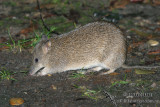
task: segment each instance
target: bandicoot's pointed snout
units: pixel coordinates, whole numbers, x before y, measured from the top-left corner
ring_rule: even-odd
[[[29,73],[30,76],[37,76],[42,73],[40,72],[46,67],[41,67],[40,69],[35,72],[31,71]]]
[[[34,76],[34,75],[30,70],[28,73],[28,76]]]

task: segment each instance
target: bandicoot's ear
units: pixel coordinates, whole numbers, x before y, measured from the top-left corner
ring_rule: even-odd
[[[44,54],[47,54],[48,52],[51,48],[51,42],[52,41],[48,40],[42,45],[42,50]]]

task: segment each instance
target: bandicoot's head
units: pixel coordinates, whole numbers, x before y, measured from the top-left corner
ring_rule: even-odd
[[[51,43],[50,40],[48,40],[46,36],[42,36],[42,38],[39,43],[38,43],[34,49],[33,54],[33,59],[31,69],[29,73],[30,75],[34,75],[41,76],[45,75],[49,73],[49,68],[48,70],[47,66],[49,62],[48,61],[49,57],[48,52],[49,52],[51,47]]]

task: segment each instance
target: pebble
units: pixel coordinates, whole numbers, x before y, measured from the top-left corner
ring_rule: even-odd
[[[149,40],[148,43],[150,46],[155,46],[159,45],[159,42],[155,40]]]

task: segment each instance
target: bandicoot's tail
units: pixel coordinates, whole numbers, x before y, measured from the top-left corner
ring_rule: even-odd
[[[122,68],[134,69],[138,68],[145,69],[151,69],[160,68],[160,66],[129,66],[124,64],[123,66],[122,64]]]

